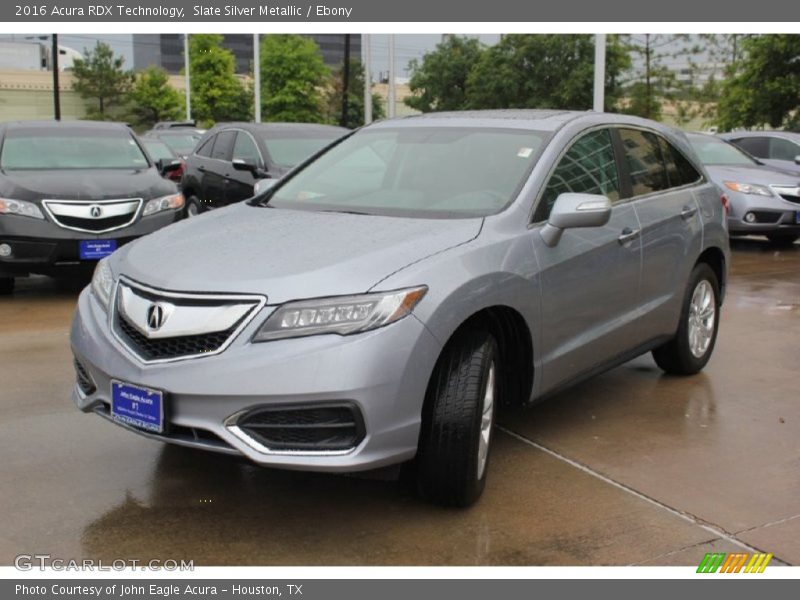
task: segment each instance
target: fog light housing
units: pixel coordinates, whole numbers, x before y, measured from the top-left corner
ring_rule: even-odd
[[[6,258],[11,256],[12,254],[12,248],[9,244],[3,243],[1,244],[0,245],[0,258]]]
[[[745,214],[744,219],[747,223],[755,223],[757,220],[756,216],[753,212],[749,212]]]

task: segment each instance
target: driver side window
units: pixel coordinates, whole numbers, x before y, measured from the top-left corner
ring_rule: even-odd
[[[562,193],[584,193],[604,195],[614,202],[620,199],[620,189],[619,180],[611,136],[608,129],[589,132],[574,143],[560,161],[552,174],[536,209],[533,222],[546,221],[558,196]]]

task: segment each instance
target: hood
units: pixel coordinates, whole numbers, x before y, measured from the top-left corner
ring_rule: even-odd
[[[181,291],[260,293],[267,295],[269,304],[278,304],[289,300],[365,292],[390,274],[432,255],[474,239],[479,233],[483,220],[479,218],[451,220],[433,219],[418,219],[332,213],[257,207],[241,203],[180,222],[123,247],[114,256],[112,267],[116,274],[123,274],[152,287]]]
[[[69,170],[4,170],[0,175],[0,195],[21,200],[36,201],[44,199],[94,200],[130,198],[139,198],[148,199],[176,192],[175,184],[166,180],[160,176],[155,168],[139,170],[98,169],[94,170],[81,169]]]
[[[706,169],[714,182],[721,185],[726,181],[764,185],[773,185],[800,186],[800,177],[787,172],[764,166],[734,166],[706,165]]]

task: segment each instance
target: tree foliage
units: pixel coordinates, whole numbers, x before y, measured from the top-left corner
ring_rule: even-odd
[[[351,58],[349,73],[348,96],[348,112],[345,126],[352,129],[362,126],[364,122],[364,97],[365,75],[363,66],[359,60]],[[341,124],[343,84],[343,67],[339,67],[333,74],[331,82],[326,94],[326,120],[333,124]],[[382,102],[378,94],[372,93],[372,115],[374,120],[380,119],[385,116]]]
[[[471,108],[535,108],[590,109],[593,103],[594,39],[591,35],[516,34],[504,36],[498,44],[487,49],[469,75],[467,82],[467,105]],[[615,105],[620,94],[619,76],[630,66],[630,58],[616,36],[608,36],[606,52],[605,106],[608,110]]]
[[[263,36],[261,43],[261,95],[262,115],[263,121],[309,122],[323,122],[325,118],[323,106],[323,94],[331,73],[325,65],[317,45],[313,40],[298,35],[284,34],[272,34]]]
[[[223,38],[220,34],[192,34],[189,39],[191,99],[192,113],[195,119],[205,124],[223,121],[249,120],[251,114],[252,98],[251,92],[235,75],[235,58],[232,52],[220,46]]]
[[[87,110],[87,117],[102,120],[115,117],[115,110],[122,106],[131,87],[133,80],[132,72],[123,68],[124,58],[120,56],[116,56],[109,45],[98,41],[93,49],[84,49],[84,59],[75,59],[73,66],[73,75],[75,79],[73,89],[84,99],[92,101],[94,105]]]
[[[458,36],[451,36],[437,45],[435,49],[424,56],[421,63],[415,59],[409,65],[411,76],[409,87],[413,94],[404,100],[408,106],[422,112],[453,110],[465,109],[468,105],[467,90],[467,82],[470,72],[485,51],[483,46],[477,39]]]
[[[159,121],[168,120],[176,120],[182,115],[183,107],[183,100],[181,94],[170,85],[167,72],[163,69],[151,65],[138,74],[129,95],[131,119],[138,125],[148,127]]]
[[[742,57],[737,62],[730,76],[722,85],[722,93],[718,107],[718,124],[721,129],[727,130],[739,127],[759,127],[763,126],[792,128],[800,125],[800,35],[790,34],[771,34],[751,37],[741,41]]]

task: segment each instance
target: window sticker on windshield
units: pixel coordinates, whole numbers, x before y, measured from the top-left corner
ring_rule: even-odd
[[[517,156],[521,158],[529,158],[533,152],[533,148],[527,147],[523,147],[518,150]]]

